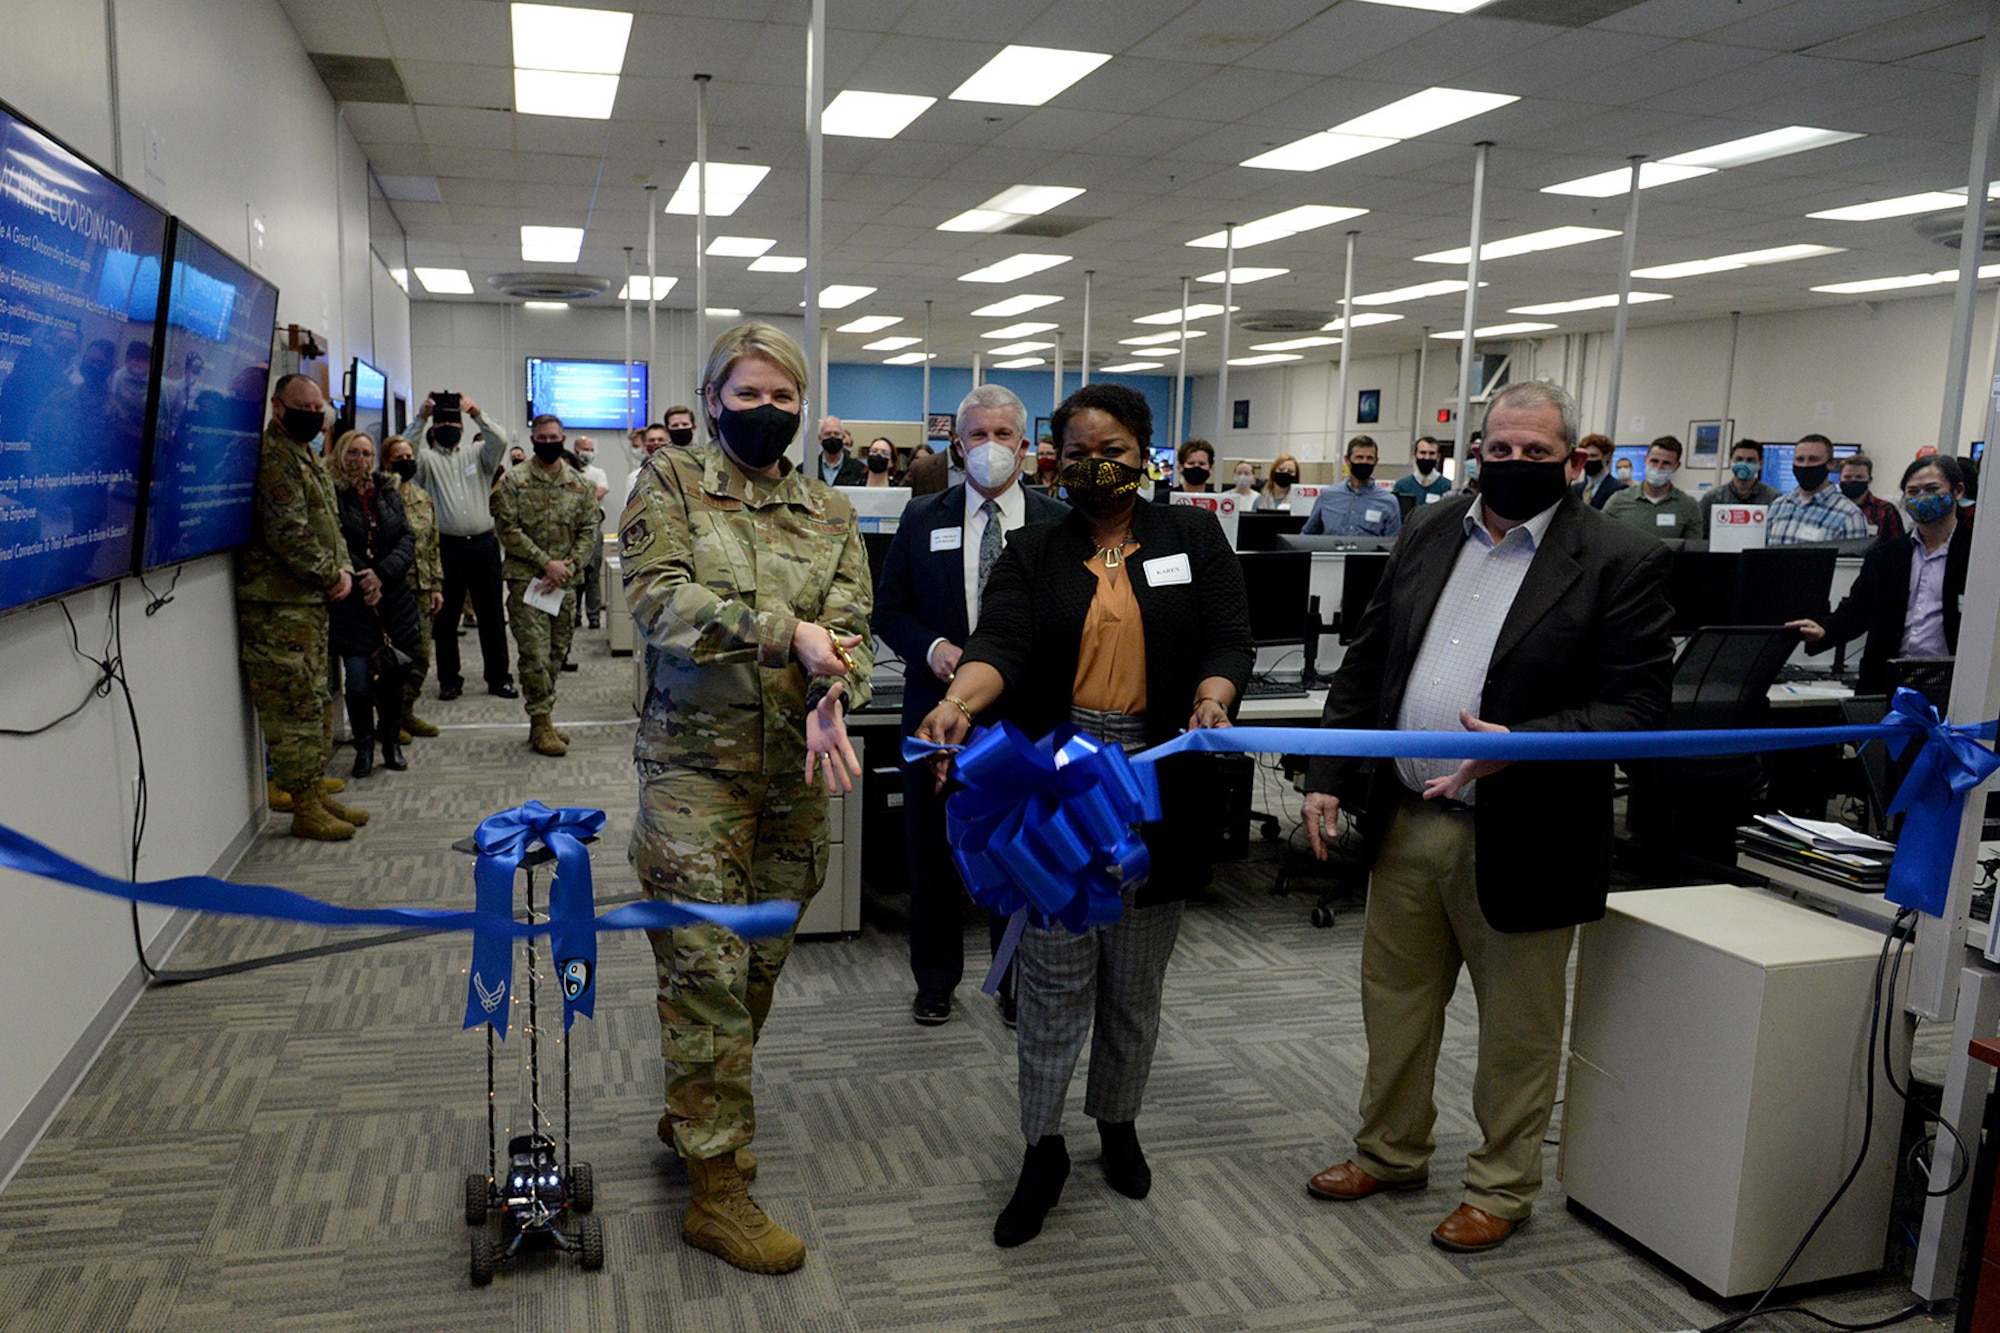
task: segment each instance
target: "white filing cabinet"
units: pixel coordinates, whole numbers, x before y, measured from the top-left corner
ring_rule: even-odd
[[[855,934],[860,930],[861,898],[861,851],[863,806],[861,780],[856,778],[853,792],[829,798],[830,847],[825,883],[803,915],[797,932],[802,936]],[[865,774],[865,739],[850,732],[850,742]]]
[[[634,653],[635,628],[625,596],[616,539],[607,538],[600,575],[609,648],[615,657]]]
[[[1787,1285],[1877,1270],[1884,1254],[1902,1104],[1881,1078],[1882,1053],[1864,1074],[1874,970],[1884,936],[1757,890],[1714,885],[1612,894],[1606,917],[1581,931],[1559,1170],[1569,1197],[1717,1294],[1736,1296],[1765,1288],[1852,1164],[1863,1134],[1864,1077],[1876,1079],[1876,1123],[1868,1159],[1848,1192],[1787,1278]],[[1908,1069],[1898,1023],[1897,1069]],[[1899,1012],[1900,995],[1884,1004]]]

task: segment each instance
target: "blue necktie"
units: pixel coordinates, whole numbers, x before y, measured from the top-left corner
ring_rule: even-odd
[[[986,586],[1002,550],[1002,525],[997,502],[991,498],[986,498],[979,511],[987,518],[980,544],[977,568],[977,591],[982,600]]]

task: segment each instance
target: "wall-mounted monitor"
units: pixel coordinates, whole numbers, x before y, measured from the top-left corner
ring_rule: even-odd
[[[349,397],[343,428],[364,431],[374,442],[379,456],[383,441],[389,433],[389,397],[386,375],[358,356],[352,361],[349,373]]]
[[[0,611],[15,609],[119,577],[132,570],[141,466],[151,403],[156,328],[168,219],[164,213],[0,103],[0,274],[4,274],[5,300],[0,302]]]
[[[646,361],[631,362],[629,383],[625,361],[607,360],[527,358],[527,409],[529,418],[549,413],[560,418],[567,429],[622,430],[646,425],[648,397],[648,367]]]
[[[180,222],[175,224],[151,443],[139,569],[150,569],[227,550],[248,540],[264,420],[267,416],[278,290]]]

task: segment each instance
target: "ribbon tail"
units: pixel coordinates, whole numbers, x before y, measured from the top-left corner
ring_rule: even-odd
[[[513,961],[513,935],[496,930],[475,926],[464,1028],[490,1024],[504,1040],[508,1033]],[[476,910],[486,918],[513,916],[514,880],[522,854],[519,843],[492,854],[481,854],[475,864]]]
[[[546,843],[557,853],[557,874],[550,891],[551,951],[563,995],[565,1032],[579,1016],[593,1018],[597,954],[592,869],[587,847],[571,833],[558,828],[549,832]]]
[[[1027,924],[1028,909],[1024,907],[1011,914],[1004,933],[995,951],[990,968],[980,987],[982,993],[990,996],[996,994],[1008,968],[1014,957]]]

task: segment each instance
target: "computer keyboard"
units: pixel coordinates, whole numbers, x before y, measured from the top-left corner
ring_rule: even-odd
[[[1305,698],[1309,692],[1302,679],[1297,677],[1252,676],[1241,693],[1244,699],[1263,698]]]

